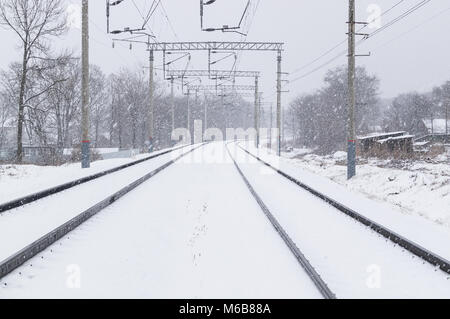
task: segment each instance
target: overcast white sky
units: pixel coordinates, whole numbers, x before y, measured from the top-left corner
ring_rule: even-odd
[[[450,3],[446,0],[433,0],[411,15],[367,41],[357,49],[361,55],[372,51],[372,56],[358,58],[358,64],[367,66],[369,72],[379,76],[381,80],[381,92],[383,97],[392,97],[400,93],[413,90],[426,91],[450,78],[450,43],[447,32],[450,28]],[[346,38],[348,9],[348,0],[259,0],[253,0],[246,26],[251,26],[247,41],[286,42],[282,71],[292,72],[310,62]],[[206,33],[200,31],[199,0],[162,0],[172,25],[170,27],[160,7],[155,13],[150,24],[159,41],[234,41],[242,39],[238,34]],[[143,72],[142,65],[147,64],[148,56],[144,46],[135,45],[131,51],[126,44],[117,44],[113,50],[111,38],[106,33],[105,0],[90,0],[91,62],[100,66],[107,73],[116,71],[122,67],[133,67]],[[263,73],[262,88],[268,101],[274,100],[276,63],[276,55],[272,53],[243,53],[239,62],[239,70],[257,70]],[[232,25],[238,22],[248,0],[219,0],[204,13],[207,26]],[[322,69],[285,87],[291,91],[284,96],[285,102],[290,101],[295,95],[313,91],[321,86],[323,77],[327,69],[346,63],[346,57],[342,56]],[[132,0],[126,0],[112,11],[112,29],[128,26],[137,27],[142,23],[142,19]],[[54,40],[56,48],[69,47],[78,53],[80,49],[80,31],[77,27],[77,8],[82,0],[67,0],[69,11],[74,19],[73,27],[64,39]],[[17,49],[18,39],[9,31],[0,29],[2,44],[0,55],[0,68],[6,68],[9,63],[20,59],[20,53]],[[396,0],[357,0],[357,20],[362,21],[370,20],[369,6],[376,3],[384,12],[400,1]],[[422,1],[417,0],[406,0],[382,17],[382,26]],[[331,59],[346,48],[347,44],[343,43],[339,48],[310,66],[290,76],[291,80],[305,74]],[[191,69],[207,69],[207,60],[205,54],[193,54]],[[145,14],[153,0],[134,0],[137,7]],[[233,64],[232,60],[223,62],[220,68],[227,69]],[[157,55],[157,64],[161,64],[161,56]],[[240,84],[251,84],[241,79]],[[183,62],[178,66],[183,69]],[[375,29],[365,29],[371,32]]]

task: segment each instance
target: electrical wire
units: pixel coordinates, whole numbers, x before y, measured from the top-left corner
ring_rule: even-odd
[[[366,41],[376,35],[382,32],[398,22],[402,20],[433,0],[423,0],[418,3],[399,16],[389,22],[381,28],[371,33],[365,38],[357,42],[355,46],[359,46],[362,43]],[[307,77],[333,62],[342,56],[346,55],[347,51],[343,51],[331,59],[308,72],[291,80],[290,83],[293,83],[297,81]],[[401,3],[397,3],[394,7],[399,5]],[[392,7],[389,11],[393,9]]]
[[[340,42],[331,48],[326,51],[322,54],[308,63],[297,69],[291,72],[291,75],[299,72],[307,68],[311,65],[318,61],[332,52],[343,44],[347,42],[347,39],[344,39],[344,40]],[[357,31],[358,33],[362,31],[364,29],[370,24],[374,22],[378,19],[387,14],[394,9],[404,2],[406,0],[400,0],[395,4],[391,7],[382,13],[381,14],[380,16],[373,19],[363,26]]]

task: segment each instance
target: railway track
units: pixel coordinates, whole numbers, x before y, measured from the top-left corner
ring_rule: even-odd
[[[380,224],[375,222],[344,205],[324,194],[303,183],[299,180],[291,176],[262,159],[258,156],[251,153],[240,145],[237,145],[239,148],[262,164],[276,172],[279,175],[293,183],[326,203],[352,219],[375,232],[395,244],[403,248],[409,252],[435,267],[437,267],[446,274],[450,274],[450,261],[434,253]]]
[[[267,217],[272,225],[281,237],[285,243],[314,284],[321,294],[326,299],[336,299],[336,295],[332,292],[328,286],[294,242],[290,237],[271,212],[262,199],[257,193],[233,157],[227,145],[226,147],[229,155],[233,161],[236,168],[250,192],[257,202],[261,209]]]
[[[176,158],[171,160],[140,178],[84,211],[75,217],[56,228],[27,246],[0,263],[0,279],[9,274],[62,238],[95,215],[121,198],[132,191],[145,182],[174,164],[181,159],[191,153],[205,145],[201,144],[182,154]],[[134,163],[131,164],[135,165],[151,159],[180,149],[185,147],[181,147]],[[51,192],[46,195],[41,193],[42,198],[50,196]],[[74,187],[80,184],[74,184],[66,189]],[[55,194],[63,191],[64,189],[52,193]],[[37,201],[37,199],[29,202]]]
[[[7,202],[0,205],[0,214],[13,209],[18,208],[23,206],[37,201],[50,196],[70,189],[83,184],[96,180],[100,178],[149,161],[151,160],[182,149],[183,149],[189,146],[181,146],[176,148],[152,155],[143,159],[119,166],[115,168],[111,169],[89,176],[85,177],[66,183],[41,191]]]

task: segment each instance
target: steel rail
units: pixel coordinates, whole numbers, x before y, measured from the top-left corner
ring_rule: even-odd
[[[23,206],[47,197],[61,192],[102,177],[137,165],[155,158],[168,154],[186,147],[191,145],[187,145],[185,146],[181,146],[177,148],[165,151],[134,162],[119,166],[115,168],[111,169],[89,176],[85,177],[66,183],[41,191],[1,204],[0,205],[0,214],[9,210]]]
[[[148,180],[172,165],[182,158],[193,152],[206,144],[202,144],[181,155],[165,164],[142,177],[83,212],[74,218],[55,229],[29,245],[0,263],[0,279],[6,276],[32,258],[49,247],[95,215],[121,198]]]
[[[405,249],[411,253],[443,271],[447,274],[450,274],[450,262],[444,258],[430,251],[416,243],[379,224],[364,216],[324,194],[282,171],[274,167],[270,164],[259,157],[253,154],[239,145],[238,146],[245,152],[266,166],[272,169],[280,175],[312,194],[321,199],[341,212],[357,221],[396,244]]]
[[[226,147],[230,157],[233,161],[236,168],[246,185],[256,201],[275,229],[281,237],[295,257],[319,291],[325,299],[336,299],[336,295],[332,292],[328,286],[310,263],[297,246],[270,211],[261,198],[257,193],[244,174],[236,161],[233,157],[227,145]]]

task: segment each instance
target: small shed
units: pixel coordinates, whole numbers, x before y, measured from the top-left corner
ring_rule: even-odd
[[[402,135],[404,136],[392,137],[378,141],[380,145],[380,150],[382,151],[386,151],[390,153],[398,152],[399,153],[408,154],[413,153],[414,150],[413,145],[413,140],[415,136],[413,135]]]
[[[358,144],[360,155],[374,156],[392,153],[409,154],[414,151],[413,147],[413,143],[414,135],[408,135],[403,131],[399,132],[383,133],[374,134],[358,138]]]
[[[391,138],[403,136],[407,133],[403,131],[400,132],[382,133],[377,133],[362,137],[358,137],[359,146],[360,150],[362,153],[366,153],[370,152],[373,148],[378,148],[379,144],[378,143],[379,141],[384,140]]]

